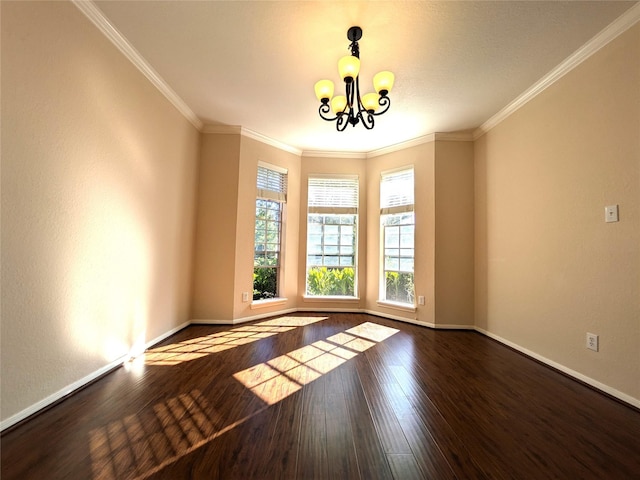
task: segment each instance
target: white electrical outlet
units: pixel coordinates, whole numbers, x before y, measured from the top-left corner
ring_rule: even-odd
[[[425,305],[425,297],[423,296],[418,296],[418,304],[421,305]]]
[[[598,335],[590,333],[586,333],[586,347],[591,350],[595,351],[599,351],[599,340]]]
[[[249,300],[249,293],[247,292],[243,292],[242,295],[242,301],[244,302],[248,302]]]

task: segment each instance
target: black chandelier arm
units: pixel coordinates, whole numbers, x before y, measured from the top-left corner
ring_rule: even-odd
[[[377,116],[384,114],[390,107],[390,98],[387,96],[380,96],[378,103],[382,108],[372,114]]]
[[[369,112],[361,108],[356,115],[362,123],[365,128],[369,130],[373,128],[375,123],[374,120],[373,115]]]
[[[341,132],[345,130],[347,126],[350,122],[350,110],[349,113],[345,112],[346,113],[339,113],[337,116],[336,129]]]
[[[331,112],[331,108],[328,102],[326,103],[321,103],[320,107],[319,108],[319,114],[322,119],[328,121],[334,121],[338,119],[340,115],[340,114],[334,117],[326,116]]]

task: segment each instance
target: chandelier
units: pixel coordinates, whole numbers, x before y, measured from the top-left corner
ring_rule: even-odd
[[[367,93],[361,97],[359,86],[359,75],[360,65],[358,40],[362,37],[362,28],[353,25],[347,32],[347,38],[352,42],[349,46],[352,55],[342,57],[338,63],[339,74],[345,83],[346,95],[333,96],[334,90],[334,83],[329,80],[320,80],[315,85],[315,92],[318,99],[321,103],[319,110],[320,117],[327,121],[336,121],[336,127],[338,131],[343,131],[349,123],[354,126],[361,122],[366,129],[372,129],[374,125],[374,117],[383,114],[389,109],[390,101],[388,94],[394,84],[394,76],[392,72],[384,71],[377,73],[373,79],[374,88],[377,93]],[[335,116],[330,115],[331,110]]]

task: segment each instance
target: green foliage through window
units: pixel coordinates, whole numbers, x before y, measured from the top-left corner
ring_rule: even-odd
[[[253,282],[253,300],[260,300],[273,298],[277,297],[277,267],[268,268],[270,267],[254,267]]]
[[[338,268],[314,267],[309,270],[307,280],[307,291],[309,295],[318,296],[355,296],[354,287],[355,272],[353,268]]]
[[[390,271],[385,273],[385,299],[390,301],[403,303],[414,304],[414,277],[413,273],[408,273],[394,272]]]

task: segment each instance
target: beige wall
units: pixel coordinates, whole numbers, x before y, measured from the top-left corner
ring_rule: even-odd
[[[640,23],[594,55],[481,138],[475,143],[476,265],[475,308],[477,326],[538,355],[636,399],[640,397]],[[620,223],[604,223],[604,206],[620,204]],[[600,351],[596,353],[585,348],[586,331],[600,335]]]
[[[300,195],[300,157],[296,155],[255,140],[246,136],[241,136],[240,173],[238,193],[238,212],[236,228],[236,250],[235,267],[236,273],[234,303],[234,319],[253,317],[295,308],[297,304],[298,286],[298,250]],[[280,296],[287,299],[285,303],[266,307],[255,308],[256,304],[252,307],[251,302],[242,302],[242,292],[248,292],[251,299],[253,288],[253,273],[257,169],[259,161],[287,170],[287,203],[284,209],[283,227],[285,231],[282,241]]]
[[[368,194],[367,215],[367,269],[366,310],[403,319],[433,325],[435,321],[434,263],[435,259],[435,224],[434,220],[435,206],[434,174],[435,156],[434,141],[403,150],[367,159],[367,190]],[[425,296],[425,306],[416,306],[416,311],[407,311],[378,304],[379,294],[380,258],[380,177],[382,172],[410,166],[414,166],[416,228],[415,233],[415,253],[414,280],[416,297],[420,295]]]
[[[206,134],[202,135],[202,152],[199,168],[196,237],[193,261],[194,271],[192,310],[192,319],[199,321],[229,322],[295,308],[297,298],[298,235],[300,168],[300,156],[276,148],[241,134]],[[278,304],[258,303],[252,305],[256,188],[258,161],[286,169],[288,173],[288,189],[285,213],[283,247],[280,293],[286,301]],[[242,292],[249,293],[249,302],[242,302]]]
[[[473,326],[474,322],[474,186],[473,143],[460,141],[435,141],[435,319],[435,323],[440,326]]]
[[[2,241],[1,396],[3,421],[126,355],[137,341],[142,344],[169,331],[188,320],[195,174],[199,147],[197,131],[72,4],[56,2],[1,2],[2,138]]]
[[[299,241],[298,298],[298,307],[306,309],[334,309],[343,311],[365,308],[367,249],[366,241],[367,223],[367,205],[366,158],[342,158],[302,157],[301,180],[300,236]],[[358,240],[357,255],[358,273],[356,299],[333,300],[305,297],[306,287],[306,258],[307,220],[308,184],[309,175],[322,174],[357,175],[359,183]]]
[[[193,257],[193,277],[191,319],[228,320],[233,318],[236,244],[235,237],[238,209],[238,193],[240,173],[240,150],[241,136],[237,134],[222,135],[216,134],[202,134],[198,173],[195,241]]]

